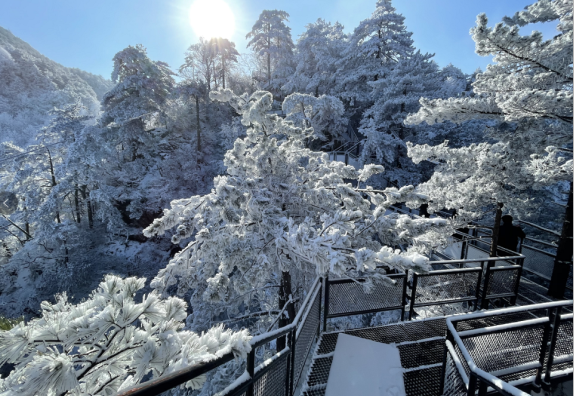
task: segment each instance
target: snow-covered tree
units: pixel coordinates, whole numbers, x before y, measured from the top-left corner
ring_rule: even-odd
[[[342,26],[339,22],[332,24],[319,18],[315,23],[308,24],[305,31],[297,40],[294,62],[296,69],[282,89],[288,93],[304,93],[318,95],[335,95],[337,63],[340,59],[347,45],[347,38]]]
[[[243,125],[248,126],[246,138],[238,139],[224,158],[228,174],[215,178],[212,193],[174,201],[169,209],[143,232],[148,236],[162,234],[175,227],[172,241],[177,244],[186,241],[187,245],[153,280],[152,287],[164,294],[176,284],[180,293],[191,292],[191,302],[194,312],[191,319],[196,328],[203,328],[217,317],[233,317],[243,310],[260,310],[286,303],[288,295],[296,292],[289,280],[299,272],[324,275],[331,272],[341,276],[367,276],[369,281],[364,283],[367,291],[374,282],[385,282],[385,268],[427,270],[427,260],[422,254],[442,241],[441,229],[447,225],[443,219],[411,219],[408,215],[386,214],[389,205],[405,201],[417,208],[426,197],[414,193],[412,186],[377,191],[364,185],[370,176],[383,171],[382,166],[370,165],[359,171],[340,162],[330,162],[326,154],[305,149],[304,141],[314,133],[311,128],[303,129],[269,112],[273,99],[270,93],[261,91],[239,97],[226,90],[210,93],[213,99],[229,102],[242,117]],[[363,183],[360,189],[347,183],[348,178]],[[401,245],[406,251],[397,250]]]
[[[294,46],[291,35],[291,30],[285,23],[288,19],[289,15],[287,12],[278,10],[263,10],[250,32],[245,37],[250,40],[246,47],[253,49],[260,56],[265,58],[266,64],[266,75],[263,81],[263,85],[266,89],[273,90],[276,95],[279,95],[281,87],[287,82],[287,79],[293,70],[293,52]]]
[[[112,395],[144,381],[162,376],[194,364],[210,361],[230,352],[243,359],[251,349],[249,332],[245,330],[234,332],[219,326],[199,335],[182,329],[187,315],[185,302],[177,297],[161,298],[155,291],[143,296],[140,303],[136,301],[136,294],[142,290],[145,284],[145,278],[121,278],[110,274],[85,301],[74,305],[69,303],[65,294],[56,297],[56,303],[42,302],[42,316],[27,323],[19,323],[8,331],[0,331],[0,364],[11,363],[17,365],[9,376],[0,382],[0,391],[5,394],[32,395],[40,393],[50,395]],[[201,388],[206,377],[201,376],[182,385],[194,389]]]
[[[218,89],[218,78],[221,77],[224,85],[225,83],[225,76],[229,69],[232,63],[237,61],[237,52],[235,48],[235,44],[226,39],[219,38],[215,38],[208,40],[200,36],[199,42],[191,45],[186,52],[185,61],[179,70],[184,75],[187,80],[196,81],[201,84],[205,84],[207,88],[206,94],[213,89]]]
[[[414,52],[412,34],[406,30],[403,16],[397,13],[390,0],[377,0],[376,9],[368,19],[363,20],[350,36],[348,45],[342,59],[338,62],[337,81],[337,89],[340,97],[347,100],[352,104],[356,102],[369,102],[371,98],[371,87],[366,83],[382,79],[386,71],[385,66],[389,64],[394,64],[403,59],[410,57]]]
[[[144,47],[139,45],[135,47],[130,46],[114,55],[114,70],[111,78],[118,84],[104,96],[103,105],[104,111],[99,121],[100,128],[92,130],[98,143],[94,148],[92,157],[106,158],[105,163],[100,162],[98,171],[108,175],[106,182],[108,189],[107,193],[113,201],[127,203],[125,212],[129,218],[136,219],[140,218],[144,212],[157,212],[163,199],[162,192],[161,174],[157,166],[162,157],[162,140],[170,133],[166,129],[166,110],[174,86],[173,73],[164,62],[150,60]]]
[[[282,106],[283,112],[287,115],[286,120],[293,121],[296,126],[303,128],[312,127],[314,132],[315,137],[323,141],[329,141],[331,142],[344,140],[347,129],[348,120],[344,115],[345,111],[343,103],[337,98],[329,95],[322,95],[318,97],[306,94],[295,93],[286,97]]]
[[[407,123],[416,124],[424,121],[429,124],[446,121],[461,122],[479,119],[493,119],[501,122],[500,127],[491,129],[489,137],[498,142],[481,144],[459,149],[448,149],[445,144],[435,147],[423,146],[409,147],[409,151],[415,162],[428,158],[433,158],[442,162],[431,180],[420,187],[420,191],[426,191],[432,198],[432,208],[453,207],[471,219],[490,203],[496,210],[492,254],[496,253],[496,237],[503,207],[520,216],[526,216],[529,210],[526,188],[541,188],[572,177],[572,162],[561,154],[560,148],[572,146],[572,0],[544,1],[540,0],[511,18],[507,17],[493,28],[488,28],[486,14],[478,15],[477,24],[471,31],[479,55],[494,55],[494,64],[488,66],[486,72],[477,74],[473,86],[475,96],[433,100],[421,99],[421,110],[407,118]],[[519,28],[530,23],[557,21],[559,34],[546,41],[536,30],[529,35],[520,35]]]
[[[431,59],[433,55],[416,52],[395,62],[386,63],[384,69],[380,68],[382,75],[375,81],[371,81],[367,84],[372,88],[371,95],[374,104],[363,113],[359,132],[365,136],[366,140],[362,155],[364,163],[368,161],[372,155],[377,163],[381,163],[390,171],[389,176],[403,185],[418,181],[416,174],[413,170],[411,161],[406,156],[405,140],[417,134],[416,127],[406,127],[403,122],[407,115],[417,111],[420,106],[419,101],[421,96],[437,94],[440,86],[438,66]]]
[[[68,170],[66,165],[68,150],[89,119],[87,108],[78,103],[65,108],[51,110],[52,120],[37,136],[39,143],[24,149],[4,142],[2,150],[11,161],[5,161],[0,169],[0,189],[9,191],[16,195],[20,203],[18,210],[11,215],[9,221],[14,224],[21,222],[25,241],[34,240],[33,245],[42,244],[51,254],[54,249],[59,252],[52,257],[57,263],[67,261],[67,249],[64,242],[67,238],[62,235],[67,221],[80,223],[86,211],[83,206],[86,195],[86,187],[77,172]],[[92,215],[88,209],[88,218]]]
[[[235,47],[235,43],[232,42],[227,39],[223,38],[214,38],[210,41],[212,41],[215,48],[215,52],[219,59],[219,73],[221,77],[222,87],[224,89],[226,89],[226,78],[229,74],[229,71],[232,67],[234,63],[237,63],[237,59],[239,55]],[[217,81],[216,83],[216,89],[217,87]]]

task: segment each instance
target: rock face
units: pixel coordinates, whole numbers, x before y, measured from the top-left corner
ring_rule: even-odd
[[[104,93],[110,90],[113,86],[112,82],[101,77],[78,69],[65,67],[45,57],[27,43],[15,36],[9,31],[0,26],[0,96],[0,142],[10,141],[20,146],[26,146],[34,141],[37,131],[48,122],[50,118],[48,111],[56,107],[62,107],[68,104],[80,101],[86,106],[89,112],[95,115],[100,112],[100,101]]]

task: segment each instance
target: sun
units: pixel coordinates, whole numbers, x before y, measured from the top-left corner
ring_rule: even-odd
[[[203,37],[207,39],[216,37],[220,37],[230,39],[234,32],[235,26],[235,19],[230,7],[224,0],[196,0],[192,5],[190,9],[190,23],[194,31],[199,37]]]

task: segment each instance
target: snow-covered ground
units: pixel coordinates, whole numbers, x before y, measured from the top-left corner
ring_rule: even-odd
[[[393,344],[385,344],[341,333],[338,338],[333,358],[333,363],[331,367],[325,395],[330,396],[364,395],[377,396],[402,396],[406,395],[404,386],[400,356],[398,348]]]

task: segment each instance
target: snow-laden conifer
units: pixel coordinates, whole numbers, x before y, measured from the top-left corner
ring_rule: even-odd
[[[572,178],[572,160],[562,155],[560,149],[572,145],[572,0],[540,1],[489,29],[485,13],[478,16],[477,25],[471,31],[479,55],[493,55],[494,64],[488,66],[486,72],[477,74],[472,86],[476,95],[445,99],[420,98],[421,109],[407,118],[406,122],[412,124],[423,122],[430,124],[446,121],[461,123],[469,120],[490,119],[501,122],[499,127],[490,129],[489,137],[495,141],[458,149],[448,148],[446,142],[438,146],[409,146],[409,154],[416,163],[428,158],[440,164],[430,181],[420,186],[419,191],[428,193],[432,199],[431,209],[453,208],[472,219],[489,205],[495,205],[497,214],[494,229],[496,234],[503,207],[516,215],[526,216],[532,213],[530,188],[538,189]],[[539,31],[523,36],[518,29],[528,23],[557,21],[559,34],[545,41]],[[497,248],[493,243],[493,254]]]
[[[121,390],[125,390],[145,380],[152,379],[198,363],[210,361],[228,353],[244,358],[251,348],[247,330],[233,332],[218,326],[200,335],[183,329],[187,303],[177,297],[161,298],[155,291],[143,296],[140,303],[136,295],[145,285],[145,278],[129,278],[123,279],[109,274],[98,288],[83,302],[74,305],[69,303],[65,294],[57,296],[55,304],[43,301],[41,316],[25,324],[20,323],[10,330],[0,332],[0,364],[13,363],[17,366],[0,384],[0,390],[3,394],[26,395],[112,395]],[[195,389],[200,388],[205,380],[204,375],[188,382],[183,386]]]
[[[293,52],[294,46],[291,35],[291,30],[285,23],[288,19],[289,15],[287,12],[279,10],[263,10],[258,19],[253,26],[250,32],[245,37],[250,40],[246,47],[253,49],[257,54],[265,59],[265,75],[258,78],[261,82],[264,88],[278,93],[283,85],[287,82],[287,78],[292,74],[294,68],[293,61]]]
[[[306,26],[306,30],[299,38],[296,45],[296,52],[294,56],[295,72],[289,77],[288,81],[282,89],[288,93],[305,93],[318,95],[336,95],[336,79],[337,63],[341,58],[347,44],[347,36],[343,31],[343,26],[337,22],[332,24],[319,18],[315,23],[311,23]]]
[[[366,83],[384,78],[385,65],[397,63],[401,59],[407,58],[413,54],[414,50],[413,46],[412,33],[407,31],[404,22],[405,17],[397,13],[390,0],[378,0],[374,11],[370,17],[360,22],[351,35],[343,57],[338,63],[337,80],[337,88],[340,97],[348,100],[352,103],[357,102],[368,102],[370,98],[371,87]]]
[[[420,205],[426,197],[415,193],[412,186],[375,191],[365,183],[371,175],[383,172],[382,165],[369,165],[359,171],[340,162],[329,161],[327,154],[306,149],[303,142],[314,133],[311,128],[303,129],[269,112],[273,99],[270,93],[261,91],[239,97],[227,90],[211,93],[213,99],[228,102],[242,115],[242,124],[248,126],[246,138],[237,139],[233,148],[224,156],[228,174],[216,178],[211,194],[172,201],[170,208],[143,232],[148,236],[162,234],[173,228],[172,242],[186,245],[151,283],[153,287],[164,293],[175,284],[181,294],[190,290],[194,325],[203,326],[221,313],[234,317],[242,309],[259,309],[269,303],[269,289],[277,288],[283,273],[307,272],[312,275],[367,276],[370,281],[363,283],[368,291],[373,282],[385,282],[385,270],[376,267],[427,270],[427,259],[421,254],[441,242],[439,229],[447,224],[442,219],[412,219],[408,216],[386,212],[393,203],[406,202],[414,206]]]
[[[286,97],[283,103],[282,108],[287,115],[287,121],[293,121],[295,125],[303,128],[312,127],[316,137],[324,141],[332,141],[342,140],[347,130],[348,120],[344,115],[345,111],[344,105],[338,98],[328,95],[322,95],[318,97],[306,94],[295,93]]]

